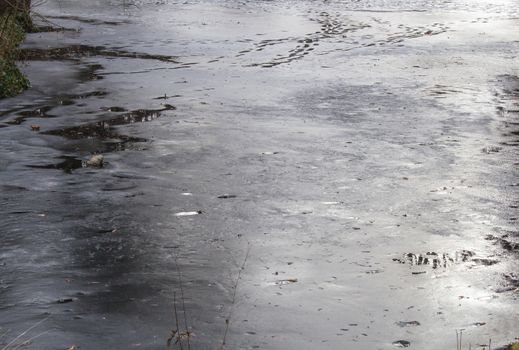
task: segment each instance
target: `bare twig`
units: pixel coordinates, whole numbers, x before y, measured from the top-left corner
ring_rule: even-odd
[[[225,321],[226,322],[226,326],[221,346],[220,345],[219,350],[222,350],[225,346],[226,342],[226,338],[228,333],[233,312],[236,299],[236,296],[239,282],[241,278],[241,274],[244,269],[248,259],[251,248],[250,243],[248,243],[248,245],[244,260],[238,272],[238,274],[233,288],[234,288],[231,304],[230,310],[228,316]]]

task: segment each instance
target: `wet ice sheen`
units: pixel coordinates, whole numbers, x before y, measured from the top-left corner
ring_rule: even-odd
[[[163,349],[171,334],[188,334],[192,349],[221,348],[234,349],[390,349],[406,347],[428,350],[453,348],[456,330],[463,329],[464,348],[491,342],[497,347],[517,337],[518,249],[517,159],[519,103],[517,4],[513,1],[276,1],[266,2],[82,1],[48,1],[37,10],[67,31],[29,34],[24,47],[24,65],[33,87],[19,97],[0,101],[0,275],[0,335],[0,348],[34,324],[24,339],[43,333],[28,345],[35,349]],[[84,167],[85,163],[101,153],[104,167]],[[176,333],[175,306],[180,320]]]

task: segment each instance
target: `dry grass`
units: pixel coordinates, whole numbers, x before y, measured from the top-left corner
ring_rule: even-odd
[[[40,325],[50,318],[48,315],[47,317],[35,323],[35,324],[28,328],[10,341],[0,349],[1,350],[16,350],[23,346],[26,346],[30,344],[36,339],[51,331],[49,330],[44,331],[31,336],[30,333]],[[0,340],[7,337],[9,331],[7,330],[0,336]]]

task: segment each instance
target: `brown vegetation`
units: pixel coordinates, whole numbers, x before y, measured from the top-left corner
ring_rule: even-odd
[[[3,13],[9,10],[13,9],[20,12],[29,12],[29,11],[31,7],[31,0],[0,0],[0,13]]]

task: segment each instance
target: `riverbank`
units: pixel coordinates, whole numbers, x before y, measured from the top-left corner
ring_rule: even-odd
[[[0,98],[12,96],[19,94],[24,90],[29,87],[29,81],[21,72],[16,65],[17,53],[17,46],[24,41],[26,29],[30,20],[28,16],[24,14],[20,15],[19,11],[11,10],[7,10],[0,15],[0,21],[1,25],[0,30]]]

